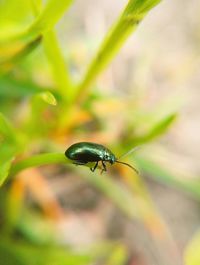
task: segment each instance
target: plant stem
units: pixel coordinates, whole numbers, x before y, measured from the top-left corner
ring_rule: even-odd
[[[129,0],[128,4],[116,22],[107,35],[104,39],[95,57],[92,61],[85,75],[77,88],[74,98],[74,101],[82,102],[85,98],[91,85],[95,80],[100,72],[102,72],[113,58],[133,31],[137,28],[138,25],[151,8],[158,4],[162,0]]]
[[[43,42],[45,50],[47,57],[52,69],[53,74],[58,90],[60,93],[62,97],[65,102],[68,102],[71,97],[73,88],[72,81],[70,75],[69,70],[66,64],[59,46],[55,33],[52,30],[44,34],[44,40]]]
[[[134,159],[141,169],[148,174],[154,179],[160,182],[172,187],[183,191],[190,195],[194,198],[198,200],[200,200],[200,185],[199,181],[191,180],[186,180],[179,178],[172,174],[166,169],[163,168],[155,162],[145,157],[143,157],[135,155]]]
[[[72,81],[70,75],[69,70],[66,64],[55,33],[52,28],[51,30],[50,30],[44,34],[43,40],[43,44],[46,55],[52,70],[53,76],[59,92],[65,102],[67,102],[69,99],[72,92]],[[42,1],[40,0],[33,0],[31,1],[32,5],[32,9],[35,16],[37,17],[40,13],[42,9]]]
[[[60,153],[48,153],[44,154],[41,154],[30,157],[17,162],[13,164],[10,171],[10,175],[15,175],[21,171],[27,169],[27,168],[36,167],[49,164],[56,163],[67,164],[71,164],[71,161],[66,158],[64,154]]]

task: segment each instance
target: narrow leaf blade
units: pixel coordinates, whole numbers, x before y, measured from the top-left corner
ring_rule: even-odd
[[[11,159],[7,161],[2,164],[0,164],[0,188],[6,179],[9,173],[9,172],[11,165],[13,159]]]

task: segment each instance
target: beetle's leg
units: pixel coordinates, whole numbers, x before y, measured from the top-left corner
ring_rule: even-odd
[[[101,161],[102,163],[103,168],[101,172],[102,175],[103,171],[107,171],[106,165],[105,165],[104,161]]]
[[[93,168],[90,168],[91,171],[94,172],[98,165],[98,160]]]

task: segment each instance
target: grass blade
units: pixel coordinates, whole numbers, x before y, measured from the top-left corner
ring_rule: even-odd
[[[64,59],[54,32],[51,30],[44,35],[44,40],[43,42],[46,54],[52,70],[53,76],[55,80],[58,90],[60,93],[63,99],[63,101],[67,101],[68,102],[71,97],[72,93],[73,85],[72,87],[72,82],[69,71]]]
[[[159,121],[145,134],[137,137],[137,136],[133,139],[129,140],[133,146],[137,146],[142,144],[147,143],[160,136],[166,132],[175,120],[177,117],[177,115],[178,114],[174,113],[163,118],[163,119]]]
[[[0,113],[0,146],[1,144],[0,153],[0,187],[8,176],[12,161],[18,149],[18,144],[16,136],[16,132],[15,130],[9,121],[5,118],[3,114]]]
[[[68,101],[69,97],[70,98],[72,86],[72,81],[70,75],[69,70],[64,59],[63,55],[58,42],[56,35],[53,30],[50,30],[44,34],[43,43],[45,52],[50,65],[52,70],[52,73],[56,83],[58,91],[59,91],[64,101]],[[40,12],[42,8],[42,1],[40,0],[32,0],[31,2],[34,15],[37,16]]]
[[[108,64],[113,58],[119,50],[123,44],[130,35],[137,27],[140,21],[142,20],[149,10],[159,3],[162,0],[129,0],[128,4],[116,23],[111,29],[108,33],[100,47],[95,57],[91,63],[86,74],[77,89],[75,99],[79,101],[83,99],[83,98],[87,93],[90,85],[96,78],[101,71],[105,69]]]
[[[132,194],[127,190],[125,190],[116,183],[108,176],[105,175],[100,177],[96,172],[89,172],[82,169],[77,169],[78,172],[90,183],[95,186],[99,189],[105,194],[130,218],[140,218],[139,209],[137,209],[137,205],[134,201]],[[45,165],[54,163],[71,164],[72,162],[66,158],[64,154],[60,153],[48,153],[44,154],[40,154],[22,160],[12,165],[10,172],[10,175],[13,176],[17,174],[21,171],[28,168]],[[88,163],[86,166],[90,166]]]
[[[7,177],[8,176],[11,165],[11,163],[13,159],[11,159],[7,161],[2,164],[0,164],[0,187],[1,187]]]
[[[194,198],[198,200],[200,200],[200,184],[198,181],[190,180],[185,180],[177,177],[171,173],[166,169],[159,165],[155,162],[148,158],[135,155],[134,159],[141,169],[149,175],[155,180],[172,187],[183,191],[190,195]]]
[[[29,168],[34,167],[51,164],[54,163],[61,163],[65,164],[68,163],[68,164],[72,162],[66,158],[64,154],[60,153],[47,153],[45,154],[41,154],[30,157],[22,160],[16,163],[12,166],[10,174],[13,175],[14,175],[25,169]]]
[[[43,101],[51,105],[55,106],[57,105],[57,101],[53,94],[49,91],[46,91],[42,92],[35,94],[35,97],[42,99]]]
[[[11,124],[5,117],[1,112],[0,114],[0,135],[10,141],[14,141],[15,139],[15,130],[12,126]]]
[[[70,5],[72,1],[72,0],[59,1],[55,0],[48,0],[46,4],[40,13],[30,26],[29,26],[24,30],[14,35],[10,36],[5,40],[0,41],[5,44],[5,43],[16,40],[21,40],[30,41],[37,38],[42,35],[46,32],[52,29],[63,14],[65,11]]]
[[[186,247],[185,252],[184,250],[184,255],[185,265],[199,265],[200,263],[200,230],[198,230],[194,235],[187,246]]]
[[[0,58],[0,68],[2,73],[8,72],[15,64],[26,56],[30,53],[40,44],[41,40],[41,36],[39,36],[39,37],[27,43],[24,44],[23,43],[21,48],[17,53],[13,54],[12,53],[10,54],[5,58]],[[12,50],[12,43],[10,49]]]
[[[70,5],[72,1],[72,0],[59,1],[53,0],[49,0],[40,14],[36,19],[34,22],[30,27],[27,32],[28,35],[33,36],[37,36],[44,32],[46,32],[54,27],[54,26],[63,14],[65,11]]]

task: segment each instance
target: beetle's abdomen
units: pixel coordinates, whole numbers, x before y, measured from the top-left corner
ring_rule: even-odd
[[[96,152],[92,152],[91,148],[88,152],[88,150],[75,150],[71,152],[70,153],[66,151],[66,153],[65,153],[68,158],[72,160],[78,161],[89,162],[100,161],[101,159],[101,158]]]
[[[71,146],[66,150],[65,155],[70,159],[76,161],[88,162],[92,162],[99,161],[103,159],[104,147],[100,145],[94,144],[93,143],[81,142],[82,143],[77,143]]]

